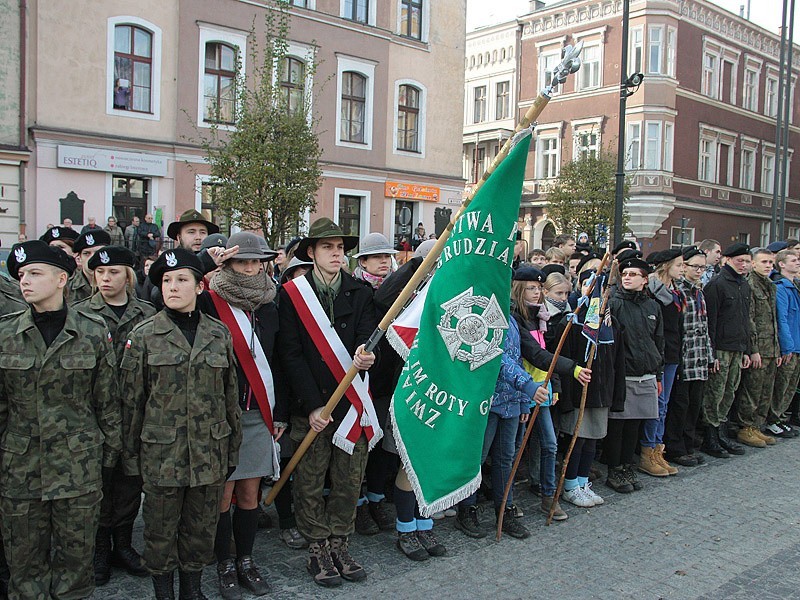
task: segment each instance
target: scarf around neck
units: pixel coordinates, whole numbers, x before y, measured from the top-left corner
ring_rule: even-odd
[[[223,300],[236,307],[246,311],[254,311],[259,307],[272,301],[276,295],[276,290],[274,281],[262,272],[250,276],[235,272],[232,267],[226,265],[211,279],[210,288],[220,296]]]

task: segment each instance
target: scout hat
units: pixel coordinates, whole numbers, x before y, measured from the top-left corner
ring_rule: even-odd
[[[112,242],[109,234],[103,230],[92,230],[80,235],[79,235],[73,245],[73,252],[79,253],[85,249],[109,245]]]
[[[302,239],[297,245],[295,252],[295,256],[302,260],[309,261],[311,260],[307,252],[308,248],[321,239],[334,238],[338,237],[343,239],[345,252],[351,250],[357,246],[359,241],[357,236],[346,236],[338,225],[325,216],[316,220],[310,227],[308,236]]]
[[[170,223],[167,229],[167,235],[172,239],[176,240],[183,226],[190,223],[200,223],[206,226],[209,234],[219,233],[219,227],[215,224],[205,219],[201,213],[194,209],[190,209],[181,214],[181,215],[177,221]]]
[[[313,267],[313,262],[300,260],[296,257],[293,257],[286,268],[281,272],[280,281],[282,285],[291,279],[290,274],[299,267]]]
[[[541,270],[531,266],[523,266],[516,269],[513,274],[512,280],[517,281],[532,281],[542,283],[544,283],[546,276]]]
[[[39,239],[40,240],[48,244],[54,240],[76,240],[80,234],[71,228],[56,226],[47,230]]]
[[[730,258],[748,254],[750,253],[750,248],[747,244],[743,243],[735,243],[726,248],[722,255],[722,256]]]
[[[163,253],[153,262],[150,268],[148,276],[150,280],[155,286],[160,287],[164,273],[171,271],[187,268],[196,272],[201,278],[204,274],[202,264],[197,256],[192,252],[180,247]]]
[[[437,240],[428,239],[419,244],[413,255],[416,258],[420,257],[424,259],[430,252],[433,248]]]
[[[61,269],[71,276],[76,267],[75,261],[60,248],[49,245],[41,240],[33,240],[13,245],[7,261],[7,267],[10,275],[15,279],[19,280],[19,268],[26,265],[38,263],[51,265]]]
[[[105,246],[91,257],[88,262],[88,269],[93,270],[101,266],[125,266],[133,268],[135,264],[136,257],[132,251],[123,246],[114,245],[116,246]]]
[[[240,260],[255,259],[262,261],[273,260],[277,253],[267,248],[265,252],[258,236],[250,232],[239,232],[232,235],[229,239],[226,247],[231,248],[238,245],[239,249],[236,255],[232,257],[233,260],[240,259]]]
[[[355,254],[353,258],[359,258],[363,256],[378,254],[395,254],[398,252],[391,245],[386,237],[382,233],[376,232],[371,232],[361,242],[359,246],[359,253]]]
[[[225,248],[228,241],[228,238],[222,234],[218,233],[214,233],[209,235],[203,239],[201,246],[202,249],[209,249],[215,247]]]

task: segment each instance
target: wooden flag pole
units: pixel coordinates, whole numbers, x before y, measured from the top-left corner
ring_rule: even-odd
[[[515,129],[515,135],[508,139],[498,154],[473,188],[419,267],[398,296],[366,343],[364,349],[365,353],[373,352],[388,328],[399,314],[417,288],[434,266],[451,234],[456,223],[466,210],[475,195],[489,177],[509,154],[517,134],[531,127],[548,103],[552,93],[557,86],[564,83],[568,75],[577,71],[580,66],[580,55],[583,45],[582,41],[575,46],[565,46],[563,60],[552,71],[553,76],[550,85],[543,89],[529,108]],[[280,479],[275,483],[264,501],[268,505],[272,503],[318,434],[315,430],[310,429],[283,470]],[[320,416],[323,420],[327,420],[358,373],[356,366],[351,366],[324,407]]]
[[[525,448],[528,442],[536,420],[540,410],[540,405],[537,404],[527,424],[527,428],[518,451],[508,480],[506,483],[501,507],[505,507]],[[555,351],[545,378],[541,385],[546,387],[549,383],[555,369],[558,358],[562,350],[568,334],[573,324],[573,320],[571,318],[567,323]],[[502,534],[502,527],[505,510],[501,510],[498,516],[496,535],[496,540],[500,541]],[[601,274],[610,259],[610,253],[606,252],[599,267],[597,272]],[[598,278],[595,278],[592,282],[588,291],[583,297],[590,298]],[[579,303],[577,311],[582,307]]]

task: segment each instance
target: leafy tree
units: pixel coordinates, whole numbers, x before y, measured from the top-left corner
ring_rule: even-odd
[[[317,120],[311,117],[312,90],[306,88],[306,83],[315,74],[318,64],[315,58],[303,64],[288,59],[289,14],[287,0],[276,0],[274,7],[265,9],[265,35],[262,49],[253,26],[249,38],[251,72],[237,76],[235,81],[234,106],[214,107],[218,116],[223,114],[223,107],[233,114],[232,123],[217,119],[206,132],[197,129],[200,145],[206,155],[215,184],[214,195],[215,206],[234,223],[244,229],[261,230],[272,248],[298,232],[301,214],[316,207],[315,195],[321,183],[321,171],[318,165],[321,150],[315,128]],[[281,81],[293,81],[294,88],[283,87]]]
[[[570,233],[587,232],[594,243],[602,242],[607,243],[614,226],[616,155],[604,150],[595,154],[587,152],[580,158],[562,166],[560,173],[547,197],[548,205],[547,212],[561,230]],[[622,196],[626,202],[629,194],[629,184],[626,179]],[[623,215],[623,227],[627,226],[627,210]]]

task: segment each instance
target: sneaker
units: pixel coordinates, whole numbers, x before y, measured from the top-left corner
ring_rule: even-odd
[[[362,535],[374,535],[379,533],[380,529],[378,525],[372,517],[368,507],[368,503],[365,503],[357,507],[356,511],[355,528],[356,532]]]
[[[690,455],[697,461],[696,465],[701,466],[708,464],[704,456],[699,452],[694,452],[694,453]]]
[[[309,556],[307,564],[307,570],[312,575],[314,582],[323,587],[337,587],[342,585],[342,578],[340,573],[335,565],[330,552],[330,545],[327,539],[322,541],[314,541],[309,543]]]
[[[800,436],[800,432],[796,431],[796,430],[786,423],[782,422],[778,424],[784,431],[787,438],[794,438]]]
[[[591,482],[589,482],[581,488],[587,496],[594,501],[594,505],[596,506],[604,504],[604,499],[593,491]]]
[[[619,466],[617,467],[609,467],[608,474],[605,485],[620,493],[630,493],[634,491],[634,489],[627,477],[623,466]]]
[[[355,582],[364,580],[367,576],[366,570],[350,555],[349,550],[348,538],[345,536],[330,536],[330,554],[336,568],[344,579]]]
[[[370,502],[367,504],[369,513],[372,518],[380,530],[385,531],[395,530],[395,523],[396,519],[391,508],[388,507],[388,503],[384,501],[378,502]]]
[[[539,484],[537,483],[531,483],[529,487],[531,493],[538,497],[541,497],[541,488]]]
[[[513,517],[510,507],[506,509],[505,516],[503,520],[502,531],[512,537],[519,539],[525,539],[531,536],[528,529]]]
[[[487,533],[481,526],[478,516],[478,506],[473,506],[463,507],[459,506],[455,523],[455,527],[469,537],[478,539],[486,537]]]
[[[217,564],[216,570],[217,570],[220,595],[225,600],[238,600],[242,598],[241,588],[240,590],[235,560],[229,558]]]
[[[293,549],[303,549],[308,547],[308,541],[301,535],[296,527],[289,528],[280,530],[280,538],[287,546]]]
[[[432,529],[423,531],[418,530],[416,533],[418,541],[430,556],[439,557],[446,555],[446,549],[444,545],[439,542]]]
[[[771,435],[777,437],[788,437],[785,431],[779,424],[775,423],[771,423],[765,427],[765,431]]]
[[[236,561],[236,568],[240,586],[246,589],[251,594],[255,596],[262,596],[267,594],[270,590],[270,586],[263,578],[251,556],[243,556]]]
[[[563,521],[568,519],[568,515],[562,510],[557,500],[555,500],[553,496],[542,496],[540,508],[541,512],[549,516],[550,512],[551,506],[555,504],[555,509],[553,513],[553,520],[558,521]]]
[[[437,511],[430,516],[434,520],[443,520],[446,516],[444,511]]]
[[[593,507],[596,503],[585,493],[583,487],[578,486],[570,490],[564,490],[561,497],[566,501],[576,506],[586,508]]]
[[[407,557],[414,561],[422,561],[426,560],[431,556],[421,544],[416,531],[412,531],[410,532],[398,532],[397,548]]]
[[[513,504],[509,507],[509,510],[511,514],[514,518],[520,518],[524,516],[522,509],[520,509],[517,505]]]
[[[630,464],[623,466],[623,470],[626,478],[632,487],[634,491],[640,491],[643,487],[634,468],[634,465]]]
[[[698,465],[696,457],[692,455],[686,454],[685,455],[673,456],[666,456],[664,457],[668,462],[677,464],[686,467],[693,467]]]
[[[454,517],[458,514],[456,509],[451,507],[451,508],[446,509],[444,512],[444,516],[447,517]]]

